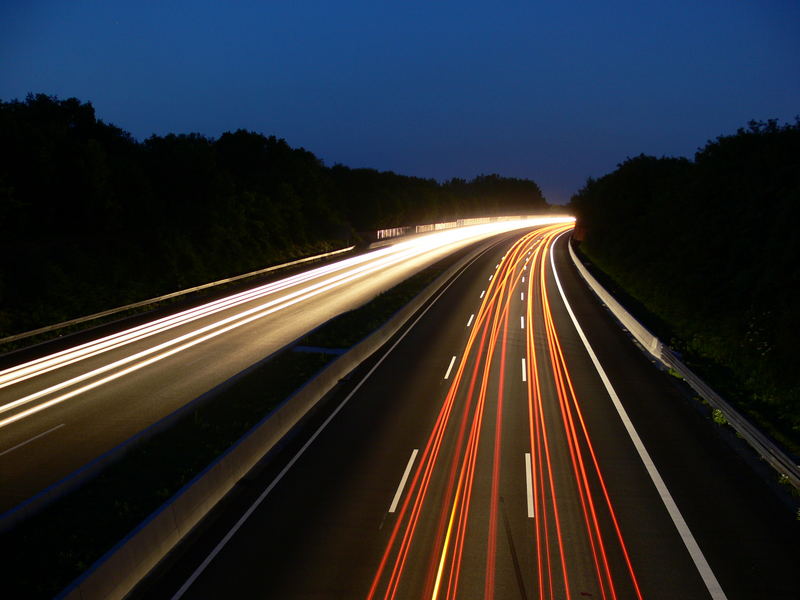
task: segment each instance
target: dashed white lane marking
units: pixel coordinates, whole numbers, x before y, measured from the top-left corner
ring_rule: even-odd
[[[534,508],[532,484],[532,472],[531,457],[530,453],[525,453],[525,466],[526,480],[527,502],[527,512],[528,518],[534,518]]]
[[[456,359],[456,356],[454,355],[451,360],[448,368],[444,377],[445,380],[448,379]]]
[[[7,454],[32,442],[66,425],[62,423],[25,441],[22,442],[2,452],[0,452],[0,456]]]
[[[483,299],[486,290],[483,290],[480,295],[480,299]]]
[[[405,470],[394,497],[388,512],[390,513],[394,513],[401,497],[404,488],[416,457],[418,453],[418,449],[414,449],[410,457]]]
[[[525,327],[525,321],[524,316],[520,316],[520,319],[521,329],[524,329]]]
[[[492,277],[492,275],[489,276],[489,281],[491,281]]]
[[[522,279],[522,283],[525,283],[525,276],[523,276]]]
[[[367,373],[323,422],[264,490],[203,560],[172,597],[171,600],[179,600],[201,575],[208,566],[236,534],[272,491],[282,480],[300,458],[363,385],[381,365],[390,354],[402,341],[435,303],[453,283],[457,279],[453,279],[441,289],[430,304],[426,307],[383,355],[378,360]]]
[[[524,301],[524,292],[521,292],[520,295],[521,301]]]
[[[472,315],[470,316],[467,324],[466,327],[470,327],[474,319],[474,314],[470,314]]]
[[[527,381],[526,358],[522,358],[522,381],[525,382]]]

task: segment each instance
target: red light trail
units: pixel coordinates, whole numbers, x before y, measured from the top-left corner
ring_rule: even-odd
[[[513,244],[493,273],[432,429],[417,464],[366,598],[414,598],[449,599],[476,595],[481,588],[483,598],[505,597],[498,580],[499,542],[506,533],[500,526],[504,499],[514,493],[507,483],[517,477],[515,491],[529,481],[533,516],[525,523],[526,538],[515,541],[522,546],[522,595],[538,599],[568,598],[587,593],[607,599],[642,595],[582,409],[582,400],[576,393],[558,333],[549,296],[548,255],[556,238],[573,225],[555,224],[527,233]],[[526,447],[513,446],[505,437],[507,425],[525,411],[528,429]],[[510,472],[508,465],[530,453],[530,472]],[[509,328],[509,320],[519,321],[524,341]],[[523,380],[518,383],[520,358],[521,354]],[[524,313],[518,314],[520,289]]]

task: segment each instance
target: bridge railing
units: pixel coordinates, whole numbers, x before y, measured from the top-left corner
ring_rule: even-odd
[[[460,227],[483,224],[488,223],[510,221],[530,218],[530,216],[501,216],[499,217],[484,217],[460,219],[453,221],[426,224],[411,226],[403,226],[381,229],[365,235],[377,241],[382,241],[413,234],[425,233]]]

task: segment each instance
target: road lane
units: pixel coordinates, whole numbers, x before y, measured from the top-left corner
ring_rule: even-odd
[[[261,584],[250,581],[231,593],[242,595],[260,589],[272,597],[293,597],[292,589],[302,578],[307,589],[325,590],[328,597],[358,597],[353,587],[368,585],[374,566],[362,559],[368,555],[377,556],[380,550],[378,537],[360,535],[362,531],[375,532],[387,528],[391,521],[388,510],[413,448],[420,448],[435,420],[440,393],[450,385],[444,377],[453,361],[453,348],[464,344],[469,333],[461,318],[451,320],[453,305],[436,302],[425,319],[408,334],[416,339],[413,343],[399,345],[388,357],[386,366],[379,369],[381,376],[368,379],[362,389],[321,434],[247,522],[246,529],[260,532],[271,540],[281,540],[276,544],[266,543],[242,562],[226,549],[211,563],[228,564],[241,574],[263,580]],[[480,288],[469,277],[459,277],[448,291],[448,296],[474,310],[478,308]],[[189,593],[210,597],[217,593],[199,580]],[[494,266],[497,256],[493,255],[475,262],[484,267]],[[161,597],[162,592],[148,589],[142,597]],[[181,575],[183,567],[169,567],[169,576]],[[300,575],[313,563],[314,577]],[[277,519],[275,515],[293,513],[297,518]],[[343,563],[349,565],[345,577],[341,576]],[[420,347],[427,349],[421,361]],[[411,372],[407,368],[411,363],[417,366]],[[230,543],[239,545],[238,535]]]
[[[508,222],[446,231],[419,237],[289,277],[92,342],[0,372],[0,461],[0,512],[11,507],[260,360],[339,313],[355,307],[443,257],[502,231],[532,224]],[[29,444],[22,443],[63,423],[67,425]]]
[[[184,585],[180,597],[372,598],[707,598],[712,597],[643,464],[565,308],[538,233],[520,252],[509,243],[480,259],[456,281],[362,384],[345,405],[202,571],[198,566],[293,453],[292,445],[272,456],[262,471],[251,476],[132,596],[170,599]],[[739,463],[680,400],[669,378],[657,372],[587,293],[567,261],[562,238],[553,254],[563,288],[643,439],[728,598],[794,598],[798,590],[796,528],[744,464]],[[726,516],[723,527],[708,513],[709,505]],[[527,328],[515,327],[519,316],[525,316]],[[519,303],[518,292],[524,291],[529,302]],[[418,452],[408,473],[409,456]],[[474,313],[471,328],[463,324]],[[735,543],[740,534],[748,545]]]
[[[636,346],[582,281],[566,250],[565,240],[560,240],[553,258],[569,302],[624,406],[627,413],[728,598],[796,598],[800,589],[800,575],[795,566],[800,563],[800,525],[783,495],[777,492],[772,471],[753,457],[749,448],[724,428],[713,426],[685,386],[654,368],[651,357]],[[666,560],[678,552],[666,539],[656,538],[651,523],[660,515],[624,474],[642,465],[640,460],[605,443],[597,448],[602,461],[616,466],[605,472],[621,510],[630,514],[632,556],[647,552],[651,559],[642,563],[637,572],[653,584],[642,587],[667,589],[686,572],[668,568]],[[594,377],[591,361],[570,324],[569,314],[556,312],[555,317],[578,386],[588,386]],[[590,431],[609,421],[606,408],[611,406],[607,394],[586,405]],[[620,425],[619,431],[610,435],[627,436]]]

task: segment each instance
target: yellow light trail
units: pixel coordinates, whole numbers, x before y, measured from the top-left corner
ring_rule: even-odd
[[[568,494],[578,500],[581,523],[570,522],[570,531],[582,530],[599,596],[609,600],[627,595],[642,598],[637,579],[568,368],[550,303],[547,263],[554,241],[572,225],[555,224],[522,236],[506,253],[481,296],[481,302],[433,428],[415,470],[366,598],[424,597],[433,600],[458,598],[468,532],[476,527],[486,527],[486,541],[483,598],[490,599],[496,595],[496,555],[502,454],[509,451],[502,444],[506,373],[518,373],[519,360],[508,363],[517,369],[506,371],[510,307],[520,284],[525,286],[523,389],[527,396],[528,427],[530,466],[525,479],[531,481],[533,511],[531,546],[534,559],[526,578],[538,599],[573,598],[572,542],[568,553],[560,498]],[[476,485],[488,485],[488,520],[473,523],[473,498]],[[565,454],[574,479],[571,486],[555,479],[554,451]],[[490,477],[476,478],[478,451],[486,443],[491,461]],[[492,388],[489,377],[499,369],[494,421],[485,422]],[[610,547],[623,556],[624,569],[612,566]],[[415,543],[426,519],[426,547]],[[444,438],[452,439],[452,450],[444,451]],[[427,564],[427,576],[421,577],[420,565]],[[611,534],[600,523],[611,522]]]

